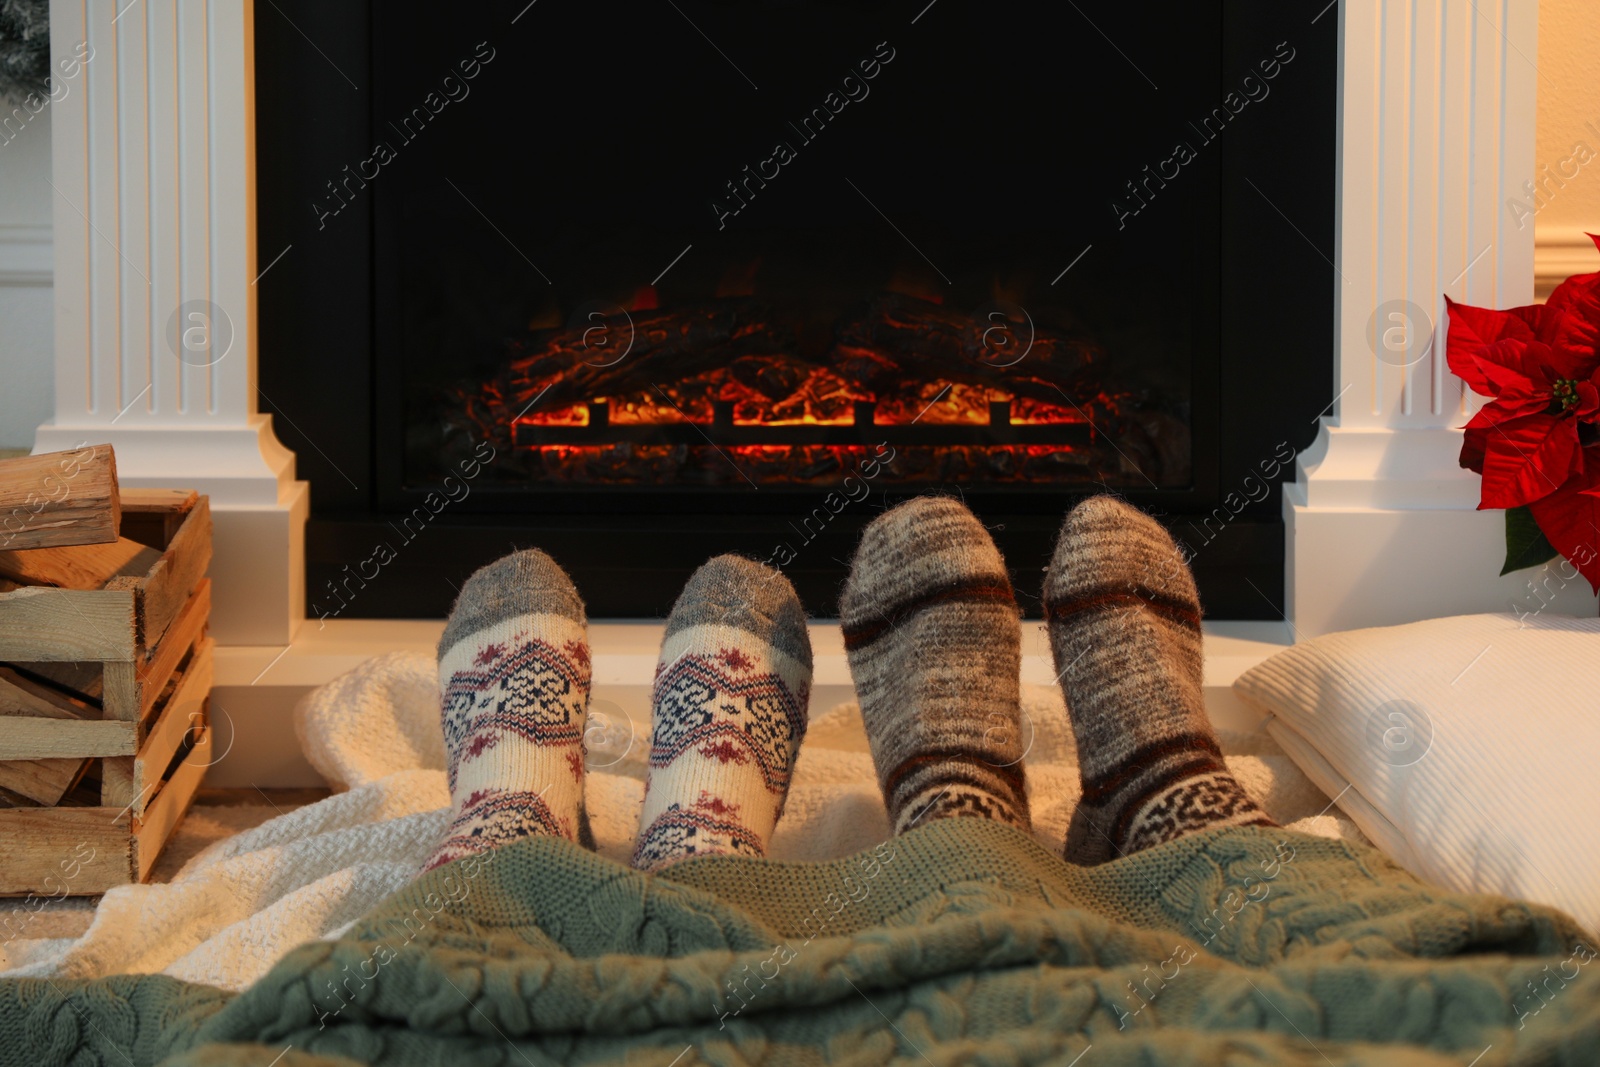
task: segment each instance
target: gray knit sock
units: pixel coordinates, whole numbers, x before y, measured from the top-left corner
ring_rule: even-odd
[[[1031,825],[1022,764],[1023,748],[1019,701],[1020,617],[1001,555],[984,527],[959,501],[937,495],[910,500],[874,520],[865,531],[839,602],[845,645],[885,803],[897,834],[934,818],[963,815],[997,819],[1027,831]]]
[[[669,615],[654,685],[650,769],[633,866],[654,871],[686,857],[723,854],[764,855],[784,803],[805,727],[813,660],[804,611],[788,579],[772,568],[738,556],[726,555],[710,560],[692,575]]]
[[[569,577],[542,551],[531,549],[515,552],[475,572],[463,586],[440,641],[438,651],[441,717],[454,818],[424,869],[492,849],[530,835],[562,836],[582,841],[585,835],[583,808],[583,742],[591,674],[584,607]]]
[[[1045,579],[1044,598],[1052,650],[1068,708],[1078,752],[1083,795],[1068,829],[1065,858],[1080,865],[1094,865],[1203,828],[1220,825],[1274,825],[1227,770],[1203,704],[1203,658],[1200,605],[1192,574],[1167,531],[1151,517],[1112,496],[1097,496],[1081,503],[1066,517]]]

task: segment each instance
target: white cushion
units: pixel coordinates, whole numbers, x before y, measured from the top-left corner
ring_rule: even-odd
[[[1284,749],[1385,853],[1420,877],[1456,890],[1488,892],[1545,903],[1567,911],[1592,930],[1600,928],[1600,626],[1600,619],[1505,614],[1465,616],[1331,634],[1297,644],[1245,673],[1233,684],[1238,697],[1270,717],[1266,728]]]

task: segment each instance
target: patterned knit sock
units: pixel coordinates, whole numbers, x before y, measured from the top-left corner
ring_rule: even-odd
[[[1114,497],[1098,496],[1080,503],[1066,518],[1045,579],[1044,598],[1052,650],[1072,723],[1084,792],[1068,830],[1064,853],[1069,861],[1088,867],[1207,827],[1219,825],[1274,825],[1227,770],[1202,701],[1203,658],[1200,603],[1192,574],[1167,531],[1151,517]]]
[[[439,644],[439,674],[442,693],[442,721],[454,818],[424,870],[535,834],[579,838],[582,821],[583,739],[591,676],[584,607],[570,579],[553,560],[535,548],[511,554],[475,572],[462,588]]]
[[[763,856],[786,799],[789,782],[804,734],[812,671],[812,655],[804,611],[789,581],[777,570],[738,556],[726,555],[711,559],[692,576],[669,614],[653,692],[653,730],[649,775],[633,866],[652,871],[686,857],[723,854]]]
[[[1019,701],[1020,617],[1002,557],[983,525],[959,501],[937,495],[909,500],[874,520],[865,531],[839,602],[845,644],[882,792],[896,834],[940,816],[972,816],[997,819],[1027,831],[1032,826],[1022,764],[1023,748]]]

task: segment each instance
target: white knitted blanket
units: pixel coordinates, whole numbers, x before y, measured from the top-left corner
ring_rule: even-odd
[[[235,990],[247,987],[297,944],[338,933],[415,876],[447,822],[448,806],[434,661],[416,653],[395,653],[375,658],[308,695],[296,710],[296,729],[309,760],[338,793],[216,843],[187,863],[170,883],[114,888],[102,898],[88,932],[78,939],[12,941],[0,948],[0,974],[88,979],[118,973],[158,973]],[[882,841],[889,831],[857,705],[846,703],[812,717],[770,856],[802,862],[836,857]],[[643,797],[649,726],[591,711],[586,799],[599,852],[622,862],[629,860]],[[1038,840],[1058,850],[1079,793],[1074,749],[1059,691],[1026,685],[1023,691],[1028,786]],[[1356,830],[1264,732],[1222,735],[1230,769],[1275,818],[1297,830],[1360,839]]]

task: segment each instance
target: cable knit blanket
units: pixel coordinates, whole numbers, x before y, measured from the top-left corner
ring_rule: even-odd
[[[105,894],[89,930],[79,940],[11,941],[0,948],[7,975],[79,980],[128,973],[156,973],[235,991],[247,988],[299,944],[336,935],[412,881],[445,824],[448,804],[434,662],[417,654],[394,654],[374,659],[308,696],[297,709],[296,724],[307,757],[340,793],[222,841],[195,858],[168,884],[121,887]],[[847,704],[812,716],[783,817],[771,846],[772,858],[790,861],[828,861],[879,844],[888,837],[887,819],[875,780],[858,708]],[[628,721],[616,708],[597,700],[589,723],[587,799],[600,856],[625,863],[631,853],[644,788],[649,723]],[[1027,774],[1037,842],[1053,853],[1059,849],[1079,791],[1074,749],[1059,691],[1024,686]],[[1230,768],[1276,819],[1297,829],[1360,841],[1359,833],[1264,733],[1222,736]]]
[[[849,857],[811,865],[725,857],[686,860],[663,875],[645,875],[563,840],[534,838],[438,868],[392,897],[336,940],[303,944],[242,994],[151,975],[88,980],[0,980],[0,1062],[46,1067],[65,1063],[315,1065],[431,1063],[596,1064],[1012,1064],[1453,1067],[1600,1063],[1600,969],[1575,922],[1540,906],[1429,889],[1369,849],[1283,830],[1251,827],[1204,831],[1093,869],[1074,868],[1015,829],[983,819],[944,819]]]

